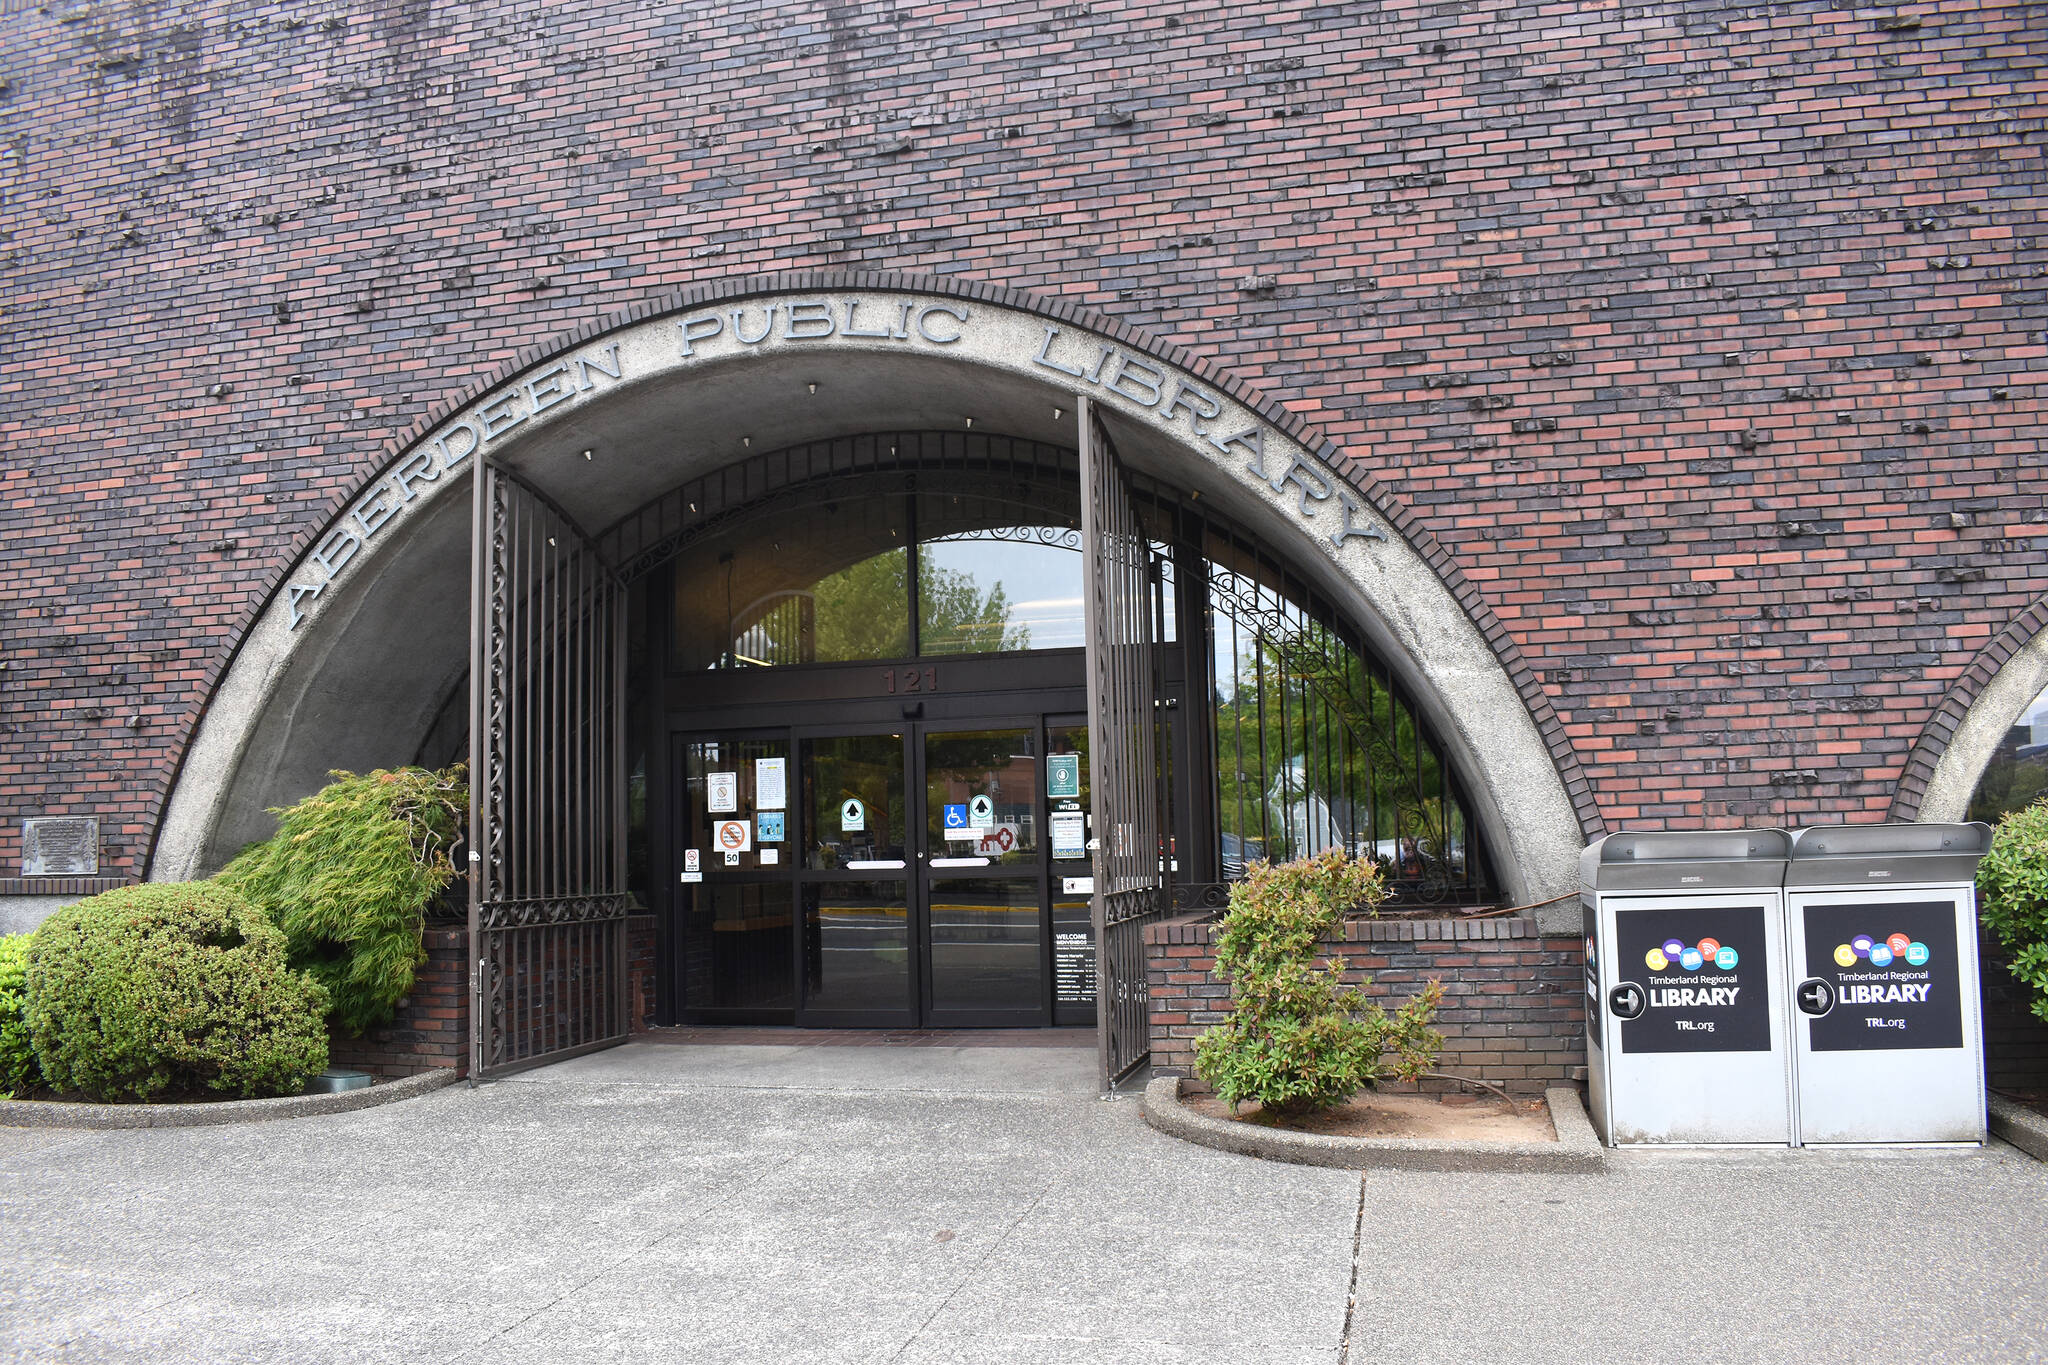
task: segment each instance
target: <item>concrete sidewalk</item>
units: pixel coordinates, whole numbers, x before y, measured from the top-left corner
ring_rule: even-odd
[[[1143,1126],[1135,1097],[1096,1099],[1091,1051],[1056,1049],[632,1046],[484,1086],[353,1114],[230,1128],[101,1132],[0,1131],[0,1341],[13,1360],[206,1361],[1116,1362],[1120,1365],[1339,1361],[1356,1246],[1361,1258],[1349,1361],[2048,1360],[2048,1168],[2001,1147],[1981,1152],[1621,1156],[1599,1177],[1371,1175],[1358,1174],[1269,1164],[1178,1143]]]

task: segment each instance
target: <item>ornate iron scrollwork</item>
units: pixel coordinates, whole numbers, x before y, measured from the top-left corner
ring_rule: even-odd
[[[477,469],[477,626],[471,663],[477,869],[470,915],[475,976],[475,1059],[479,1076],[623,1039],[628,1031],[623,744],[624,588],[596,548],[559,507],[509,471],[486,464]]]
[[[1144,927],[1168,910],[1171,880],[1167,864],[1162,776],[1157,754],[1158,642],[1163,634],[1163,593],[1151,542],[1107,433],[1086,399],[1080,403],[1082,499],[1086,569],[1087,663],[1096,830],[1102,831],[1094,859],[1094,913],[1098,948],[1098,1014],[1104,1087],[1111,1089],[1149,1056],[1149,1013],[1144,973]]]
[[[1227,882],[1186,883],[1176,882],[1172,889],[1172,906],[1175,911],[1184,912],[1225,909],[1228,905],[1231,884]]]
[[[478,914],[479,927],[485,929],[508,929],[609,921],[623,918],[628,912],[630,901],[625,895],[610,895],[493,902],[479,907]]]

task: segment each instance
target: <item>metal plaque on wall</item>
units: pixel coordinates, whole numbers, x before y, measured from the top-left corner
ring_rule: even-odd
[[[21,876],[64,876],[97,875],[99,859],[99,829],[96,817],[40,817],[23,820]]]

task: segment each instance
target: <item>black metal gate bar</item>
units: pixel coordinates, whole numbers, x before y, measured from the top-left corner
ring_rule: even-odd
[[[470,930],[472,963],[471,1072],[474,1081],[621,1043],[628,1034],[624,783],[625,591],[608,564],[566,512],[508,470],[480,463],[473,492],[471,691]]]
[[[1092,909],[1097,947],[1098,1037],[1101,1083],[1108,1092],[1149,1059],[1149,1011],[1143,936],[1145,925],[1161,916],[1170,899],[1158,752],[1158,652],[1154,597],[1157,582],[1151,546],[1116,454],[1090,402],[1082,396],[1078,410],[1083,540],[1087,562],[1085,592],[1095,890]]]

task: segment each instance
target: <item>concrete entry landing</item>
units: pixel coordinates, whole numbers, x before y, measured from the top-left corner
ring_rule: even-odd
[[[1096,1099],[1089,1050],[792,1046],[778,1058],[732,1055],[773,1045],[635,1046],[358,1113],[229,1127],[94,1132],[0,1129],[0,1360],[325,1363],[923,1365],[1425,1365],[1639,1365],[1643,1362],[2039,1361],[2048,1296],[2048,1167],[2014,1152],[1619,1153],[1602,1176],[1357,1173],[1269,1163],[1183,1143],[1145,1128],[1135,1098]],[[1085,1090],[997,1093],[974,1089],[1033,1060],[1072,1065]],[[911,1079],[937,1062],[952,1090],[922,1088]],[[786,1068],[779,1083],[759,1085],[761,1059]]]
[[[1099,1088],[1094,1030],[840,1030],[679,1028],[658,1030],[625,1045],[508,1078],[507,1083],[585,1083],[807,1091],[838,1094],[876,1092],[970,1095],[1095,1096]],[[1141,1077],[1125,1088],[1142,1091]]]

